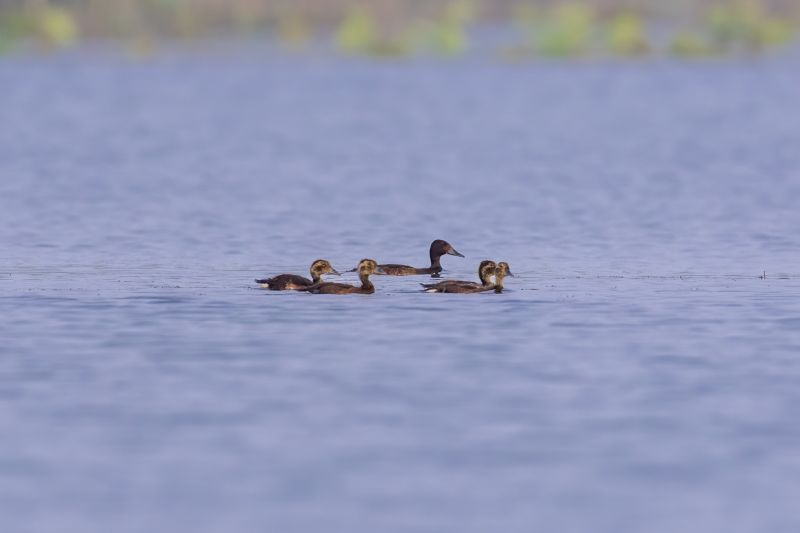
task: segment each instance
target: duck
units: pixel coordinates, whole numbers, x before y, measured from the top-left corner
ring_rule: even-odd
[[[489,291],[495,288],[495,284],[491,282],[491,278],[495,273],[497,266],[494,261],[486,260],[480,263],[478,270],[478,275],[481,282],[479,283],[469,281],[449,280],[434,284],[421,284],[424,288],[424,292],[435,293],[473,293]]]
[[[384,275],[402,276],[419,275],[426,275],[430,274],[433,277],[438,277],[442,270],[440,259],[443,255],[451,255],[463,258],[464,256],[453,248],[453,246],[446,241],[438,239],[432,242],[430,248],[430,259],[431,265],[427,268],[416,268],[411,266],[394,264],[384,264],[378,265],[383,271]]]
[[[503,281],[505,277],[515,277],[512,273],[509,266],[507,262],[499,262],[495,270],[495,281],[492,287],[496,293],[502,293],[504,288],[503,285]]]
[[[283,274],[265,279],[256,279],[255,281],[264,288],[277,291],[284,290],[302,290],[316,284],[320,283],[324,274],[341,275],[331,265],[327,260],[318,259],[313,262],[310,267],[311,280],[302,276],[291,274]]]
[[[383,274],[382,270],[375,260],[369,259],[362,259],[356,268],[358,272],[361,283],[360,287],[342,283],[324,282],[315,284],[300,290],[315,294],[372,294],[376,291],[368,276],[375,274]]]

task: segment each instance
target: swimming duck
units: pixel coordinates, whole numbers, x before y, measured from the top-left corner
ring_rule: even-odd
[[[377,264],[373,259],[364,259],[359,262],[357,269],[361,283],[360,287],[342,283],[323,282],[312,285],[301,290],[316,294],[371,294],[375,291],[374,286],[369,279],[370,275],[383,273],[382,269]]]
[[[499,262],[495,270],[495,282],[493,286],[495,293],[501,293],[504,289],[503,285],[503,281],[505,277],[515,277],[510,270],[508,263],[504,262]]]
[[[495,284],[492,283],[490,278],[495,272],[497,265],[492,261],[487,260],[481,262],[479,266],[478,273],[481,283],[477,283],[468,281],[452,280],[448,280],[434,284],[420,284],[425,288],[425,292],[438,293],[469,293],[484,292],[495,288]]]
[[[310,269],[311,279],[306,278],[302,276],[291,274],[282,274],[268,279],[254,280],[264,288],[272,290],[302,290],[316,284],[321,283],[321,275],[326,274],[341,275],[331,265],[327,260],[316,260],[311,265]]]
[[[430,247],[430,256],[431,266],[428,268],[416,268],[411,266],[394,264],[383,264],[378,266],[383,269],[385,275],[405,276],[414,275],[423,275],[430,274],[434,277],[438,277],[442,269],[440,259],[443,255],[451,255],[460,257],[464,257],[461,253],[457,252],[449,243],[443,240],[434,240]]]

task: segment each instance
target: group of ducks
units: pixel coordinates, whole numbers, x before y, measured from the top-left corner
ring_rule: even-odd
[[[326,274],[340,275],[327,260],[315,260],[310,267],[311,279],[293,274],[281,274],[271,278],[255,280],[261,287],[272,290],[289,290],[302,291],[317,294],[371,294],[376,291],[368,276],[375,275],[392,275],[396,276],[429,275],[438,279],[442,270],[441,257],[445,255],[465,257],[444,240],[434,240],[430,247],[430,268],[417,268],[405,265],[393,264],[379,264],[373,259],[362,259],[357,267],[347,272],[358,272],[362,286],[322,281],[322,276]],[[422,284],[425,292],[436,293],[478,293],[492,291],[499,293],[503,291],[503,281],[505,277],[513,277],[508,264],[504,262],[497,263],[487,260],[481,262],[478,269],[479,282],[455,280],[447,280],[436,283]]]

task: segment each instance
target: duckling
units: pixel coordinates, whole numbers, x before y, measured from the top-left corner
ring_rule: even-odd
[[[469,293],[482,292],[494,289],[495,286],[490,279],[493,274],[494,276],[497,265],[492,261],[487,260],[481,262],[479,266],[478,273],[481,283],[477,283],[468,281],[452,280],[448,280],[434,284],[420,284],[425,288],[425,292],[436,293]]]
[[[268,279],[254,280],[264,288],[272,290],[302,290],[316,284],[321,283],[321,275],[326,274],[341,275],[331,265],[327,260],[316,260],[311,265],[310,269],[311,279],[306,278],[302,276],[291,274],[282,274]]]
[[[510,270],[508,263],[504,262],[499,262],[495,270],[495,282],[493,286],[488,289],[493,288],[496,293],[502,293],[503,289],[503,281],[505,277],[515,277]]]
[[[373,294],[375,291],[374,286],[369,279],[369,276],[375,274],[383,274],[383,270],[377,264],[373,259],[363,259],[358,264],[357,269],[361,283],[361,287],[357,287],[349,284],[328,282],[320,283],[301,289],[308,292],[316,294]]]
[[[428,268],[416,268],[411,266],[394,264],[385,264],[379,265],[384,271],[385,275],[405,276],[414,275],[425,275],[429,274],[437,278],[442,270],[440,259],[443,255],[451,255],[459,257],[464,257],[461,253],[457,252],[449,243],[443,240],[434,240],[430,247],[430,256],[431,266]]]

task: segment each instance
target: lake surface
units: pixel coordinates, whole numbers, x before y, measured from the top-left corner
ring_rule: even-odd
[[[375,63],[324,58],[277,57],[245,51],[208,54],[178,53],[140,62],[86,52],[66,56],[5,58],[0,64],[0,509],[4,533],[274,532],[747,532],[794,533],[800,530],[800,236],[800,63],[795,56],[710,62],[550,63],[503,64],[485,59]],[[304,273],[318,256],[346,270],[363,257],[426,266],[429,242],[437,237],[449,240],[466,258],[444,257],[445,276],[474,280],[480,259],[506,260],[516,274],[502,295],[433,295],[418,292],[420,278],[375,277],[376,295],[339,297],[257,290],[252,278],[283,272]]]

